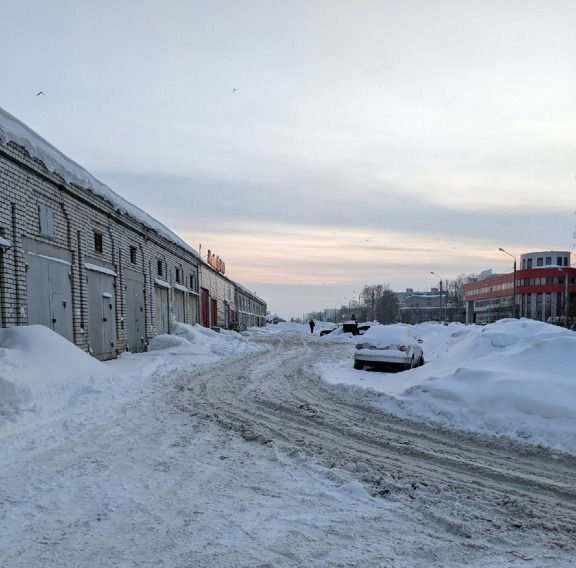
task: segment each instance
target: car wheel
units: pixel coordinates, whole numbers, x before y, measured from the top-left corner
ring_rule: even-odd
[[[423,356],[421,356],[418,363],[418,366],[423,366],[425,362]]]
[[[354,363],[354,369],[359,370],[363,370],[364,366],[361,362],[355,360]]]

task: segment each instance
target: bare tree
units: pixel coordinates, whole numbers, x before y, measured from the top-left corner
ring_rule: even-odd
[[[377,320],[383,323],[390,323],[397,320],[398,309],[398,305],[396,297],[388,284],[377,284],[375,285],[368,285],[363,288],[360,296],[362,304],[368,316],[373,320]]]
[[[460,274],[454,280],[445,280],[446,305],[454,307],[464,307],[464,285],[470,276],[466,274]]]
[[[395,293],[394,293],[387,284],[384,288],[382,295],[379,299],[377,305],[377,318],[380,323],[386,324],[398,321],[399,314],[398,305],[398,301]]]

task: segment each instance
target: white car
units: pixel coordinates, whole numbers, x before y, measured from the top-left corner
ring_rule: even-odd
[[[394,325],[378,325],[370,328],[355,345],[354,356],[354,369],[362,369],[366,366],[393,368],[405,370],[420,366],[424,364],[423,350],[421,346],[422,341],[414,335],[412,326],[405,326],[401,324]]]

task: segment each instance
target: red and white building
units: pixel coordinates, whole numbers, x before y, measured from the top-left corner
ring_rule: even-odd
[[[576,268],[570,268],[570,251],[543,251],[522,254],[516,270],[516,286],[514,290],[514,272],[495,275],[488,271],[464,286],[464,295],[466,307],[466,323],[487,324],[506,317],[521,317],[552,322],[564,321],[575,316],[576,298]],[[515,295],[516,310],[513,309]]]

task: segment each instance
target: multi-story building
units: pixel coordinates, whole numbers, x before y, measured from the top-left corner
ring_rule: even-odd
[[[464,286],[466,309],[466,322],[471,323],[487,324],[506,317],[523,317],[552,322],[564,322],[573,317],[576,298],[576,269],[570,267],[570,251],[541,251],[521,254],[516,273],[516,286],[514,286],[514,272],[495,275],[488,271]]]
[[[12,116],[0,109],[0,327],[34,324],[45,325],[100,359],[109,359],[126,350],[143,351],[152,336],[172,332],[173,322],[198,323],[209,326],[229,327],[236,310],[236,288],[240,286],[203,261],[195,250],[157,220],[125,200]],[[265,313],[267,304],[255,296],[252,300]],[[255,319],[249,325],[262,325],[263,320]],[[201,312],[207,304],[207,313]]]
[[[433,287],[429,292],[418,292],[408,287],[404,293],[396,293],[397,298],[402,299],[399,303],[400,321],[404,323],[416,324],[426,321],[462,321],[464,315],[462,307],[453,305],[448,301],[448,297],[445,293],[441,295],[438,288]]]

